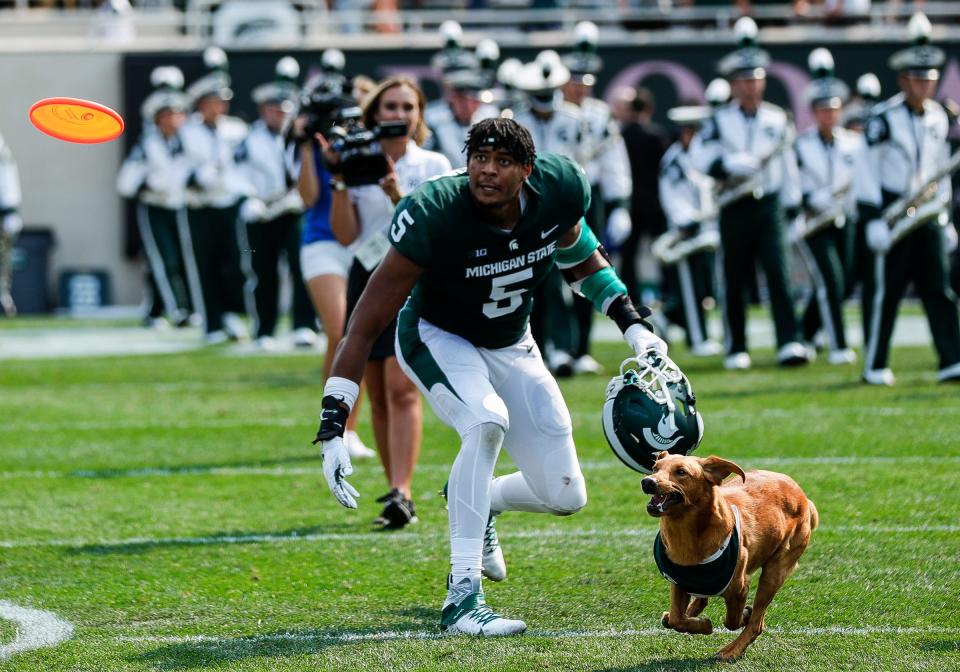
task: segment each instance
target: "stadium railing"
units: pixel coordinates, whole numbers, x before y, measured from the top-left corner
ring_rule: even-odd
[[[439,24],[452,18],[465,26],[467,44],[483,33],[494,33],[502,45],[513,46],[555,42],[557,33],[567,34],[579,20],[591,20],[599,25],[602,39],[612,43],[639,36],[655,41],[676,39],[695,32],[699,39],[722,42],[731,40],[730,24],[740,15],[735,6],[649,7],[625,8],[615,7],[542,9],[502,6],[492,9],[427,9],[386,12],[327,10],[325,2],[314,0],[274,3],[262,0],[188,0],[183,11],[166,0],[137,5],[128,17],[136,31],[136,48],[198,48],[215,41],[228,46],[248,47],[387,46],[427,46],[437,43]],[[751,13],[761,27],[770,29],[764,39],[816,39],[841,32],[849,39],[902,39],[902,25],[919,6],[935,24],[935,40],[960,30],[960,1],[932,1],[919,5],[898,2],[874,3],[868,15],[845,17],[842,26],[826,23],[822,5],[813,5],[805,16],[796,16],[789,5],[755,5]],[[37,48],[36,39],[61,41],[63,46],[92,41],[91,24],[98,19],[98,10],[86,8],[64,9],[39,8],[18,0],[16,8],[0,9],[0,49]],[[245,6],[249,10],[279,4],[295,8],[297,34],[260,32],[258,39],[228,39],[216,28],[227,7]]]

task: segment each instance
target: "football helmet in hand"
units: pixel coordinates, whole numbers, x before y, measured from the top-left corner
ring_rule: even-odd
[[[607,384],[602,416],[604,434],[615,455],[627,466],[641,473],[650,474],[658,453],[665,451],[686,456],[696,449],[703,437],[703,420],[696,408],[696,399],[688,379],[672,360],[663,353],[648,351],[644,356],[628,358],[621,363],[620,373]]]

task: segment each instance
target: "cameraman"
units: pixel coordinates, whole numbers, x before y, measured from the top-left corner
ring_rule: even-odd
[[[330,174],[313,138],[309,134],[316,131],[311,124],[319,123],[328,129],[338,107],[331,102],[329,109],[323,108],[319,111],[308,109],[294,121],[293,136],[299,147],[300,170],[297,187],[306,209],[301,237],[300,262],[303,279],[327,339],[323,368],[324,381],[328,377],[336,348],[343,334],[346,317],[346,284],[353,253],[335,239],[330,223],[331,201]],[[354,412],[348,420],[345,436],[345,443],[352,458],[369,458],[376,454],[365,446],[356,431],[359,414]]]
[[[390,248],[385,234],[391,223],[396,203],[426,180],[451,169],[449,160],[441,154],[421,149],[428,135],[422,114],[426,103],[423,93],[413,80],[405,77],[393,77],[382,81],[364,102],[361,123],[380,137],[379,141],[363,150],[367,157],[381,150],[385,158],[385,173],[377,183],[347,187],[344,178],[356,183],[349,171],[350,158],[342,157],[337,148],[349,144],[349,130],[346,143],[330,143],[320,134],[316,135],[328,164],[336,167],[332,178],[333,198],[331,225],[338,242],[354,247],[354,260],[348,280],[348,315],[355,305],[373,272]],[[374,433],[391,491],[379,500],[384,502],[384,510],[375,522],[389,528],[401,528],[416,519],[411,495],[411,482],[420,447],[422,428],[422,413],[419,391],[400,369],[394,350],[396,323],[395,319],[375,343],[364,373],[370,399]],[[381,123],[406,121],[406,133],[387,138]]]

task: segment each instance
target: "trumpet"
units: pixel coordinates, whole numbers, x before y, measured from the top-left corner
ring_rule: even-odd
[[[714,227],[702,228],[700,232],[687,238],[683,229],[672,229],[659,236],[651,245],[651,252],[658,261],[664,265],[669,266],[684,260],[697,253],[716,251],[720,245],[720,238],[718,230]]]
[[[946,166],[912,192],[896,200],[882,212],[881,218],[891,229],[891,245],[895,244],[912,232],[938,215],[942,209],[933,202],[938,193],[940,181],[960,169],[960,149],[952,154]]]
[[[733,181],[728,180],[719,186],[715,199],[718,209],[722,209],[748,195],[752,195],[754,199],[759,200],[764,194],[762,183],[764,171],[769,164],[780,156],[794,144],[795,134],[792,124],[788,124],[779,143],[760,160],[758,169],[755,174],[745,179]]]

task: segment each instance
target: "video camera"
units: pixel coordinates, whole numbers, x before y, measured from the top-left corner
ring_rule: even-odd
[[[384,122],[371,129],[366,128],[362,122],[362,110],[358,107],[354,106],[341,109],[336,124],[329,129],[328,137],[331,141],[331,149],[339,153],[341,159],[340,168],[346,186],[357,186],[375,184],[389,172],[389,165],[386,157],[376,141],[386,138],[396,138],[406,136],[408,127],[407,122],[403,121]]]
[[[354,100],[344,92],[346,81],[342,76],[324,76],[309,84],[301,93],[301,101],[300,106],[301,114],[308,116],[304,131],[309,138],[319,132],[326,136],[337,119],[341,110],[355,105]]]

